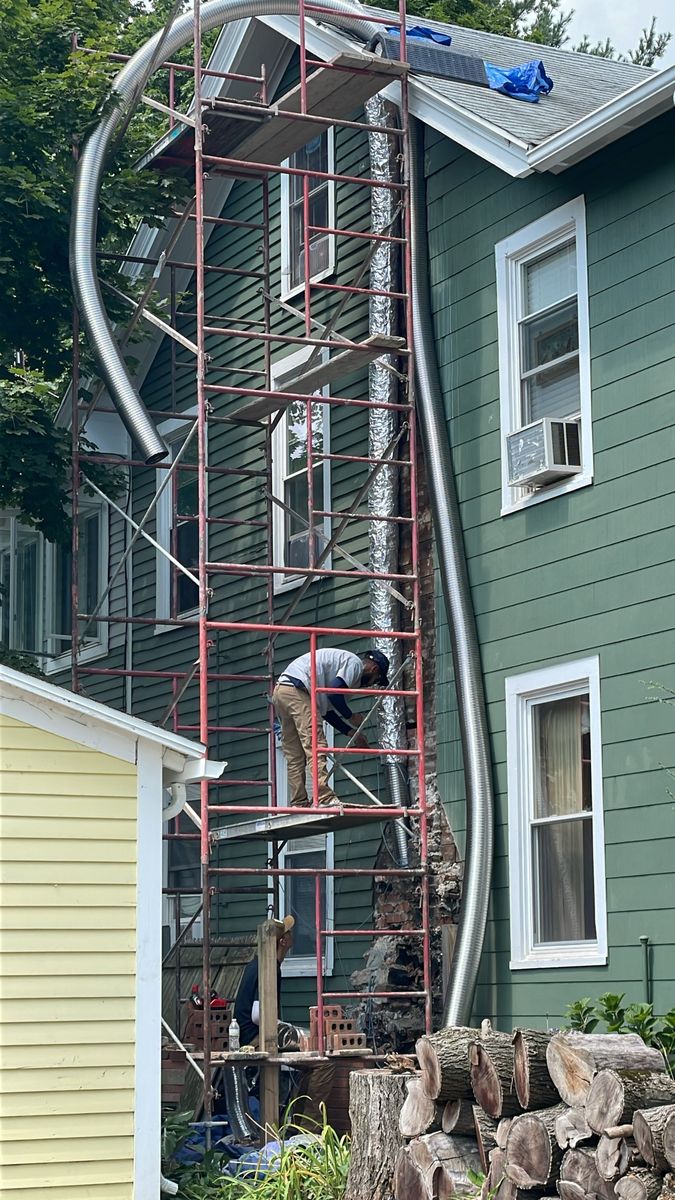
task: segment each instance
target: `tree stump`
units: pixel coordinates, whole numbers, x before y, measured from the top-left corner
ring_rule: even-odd
[[[665,1061],[659,1050],[647,1046],[637,1034],[584,1034],[571,1032],[554,1035],[549,1042],[546,1053],[546,1061],[551,1078],[563,1100],[571,1107],[584,1106],[593,1079],[597,1072],[605,1068],[628,1069],[640,1069],[652,1071],[665,1071]]]
[[[663,1182],[662,1177],[648,1167],[636,1167],[630,1171],[617,1181],[615,1185],[615,1194],[625,1200],[657,1200],[662,1188]]]
[[[518,1187],[529,1189],[539,1186],[546,1188],[557,1179],[563,1152],[556,1139],[555,1132],[555,1121],[564,1110],[562,1103],[551,1108],[515,1117],[511,1123],[506,1144],[506,1176]]]
[[[559,1094],[550,1076],[546,1060],[546,1051],[552,1035],[544,1031],[524,1029],[516,1029],[513,1035],[513,1066],[514,1088],[520,1105],[523,1110],[546,1108],[559,1102]]]
[[[675,1122],[675,1105],[667,1104],[644,1111],[639,1110],[634,1113],[633,1122],[634,1138],[642,1156],[647,1164],[661,1171],[667,1171],[670,1164],[664,1146],[664,1134],[669,1117]]]
[[[465,1099],[446,1102],[443,1110],[441,1123],[442,1131],[446,1134],[453,1134],[457,1136],[473,1136],[475,1132],[473,1109],[472,1103]]]
[[[466,1027],[447,1027],[434,1034],[424,1036],[416,1042],[416,1051],[422,1074],[423,1088],[429,1098],[443,1102],[459,1099],[469,1099],[472,1095],[469,1078],[468,1053],[469,1043],[480,1036],[479,1030]]]
[[[593,1138],[593,1132],[588,1124],[584,1108],[567,1108],[557,1117],[555,1129],[558,1145],[563,1149],[574,1148],[580,1143]]]
[[[402,1136],[408,1138],[418,1137],[426,1133],[441,1129],[443,1106],[439,1105],[428,1097],[423,1090],[421,1078],[415,1077],[407,1082],[407,1094],[399,1116],[399,1130]]]
[[[643,1165],[643,1160],[636,1145],[633,1141],[623,1137],[613,1137],[605,1132],[600,1138],[596,1151],[596,1163],[597,1169],[602,1178],[609,1182],[614,1181],[627,1172],[631,1168],[638,1165]]]
[[[596,1075],[589,1090],[586,1103],[586,1117],[591,1128],[598,1134],[602,1133],[607,1127],[631,1122],[635,1110],[654,1108],[675,1102],[675,1082],[668,1073],[659,1071],[603,1069]]]
[[[497,1122],[486,1113],[479,1106],[474,1105],[472,1110],[473,1116],[474,1131],[483,1172],[487,1175],[490,1167],[489,1152],[497,1145],[496,1138]]]
[[[561,1200],[580,1200],[592,1193],[604,1200],[614,1200],[614,1185],[602,1179],[597,1169],[595,1154],[587,1149],[572,1149],[564,1153],[560,1166],[560,1175],[557,1187]]]
[[[513,1085],[513,1049],[512,1038],[510,1034],[492,1031],[483,1040],[474,1040],[469,1044],[468,1053],[471,1086],[477,1103],[494,1119],[520,1111],[520,1106]]]
[[[345,1195],[345,1200],[393,1200],[397,1154],[403,1143],[399,1128],[399,1115],[405,1100],[406,1085],[412,1077],[412,1073],[395,1073],[385,1070],[353,1071],[350,1076],[350,1097],[349,1110],[352,1130],[351,1159]]]

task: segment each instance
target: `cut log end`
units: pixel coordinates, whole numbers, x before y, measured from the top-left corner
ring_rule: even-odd
[[[425,1094],[420,1077],[409,1080],[407,1087],[407,1094],[399,1118],[399,1131],[403,1137],[414,1138],[441,1128],[441,1123],[443,1108]]]
[[[589,1140],[593,1137],[593,1133],[586,1119],[584,1108],[566,1108],[555,1121],[555,1133],[558,1144],[563,1150],[574,1148],[581,1143]]]
[[[538,1030],[517,1029],[513,1036],[513,1071],[514,1089],[520,1105],[524,1110],[548,1107],[560,1099],[550,1075],[546,1061],[546,1051],[552,1035],[546,1032]]]
[[[589,1090],[586,1105],[586,1115],[589,1125],[599,1135],[608,1127],[630,1122],[636,1109],[650,1109],[675,1101],[675,1081],[666,1072],[628,1069],[603,1069],[596,1075]]]
[[[669,1104],[635,1112],[633,1118],[634,1137],[641,1154],[647,1164],[661,1171],[667,1171],[669,1167],[675,1167],[675,1104]],[[671,1129],[669,1150],[669,1129]]]
[[[606,1068],[621,1069],[635,1069],[651,1071],[665,1071],[665,1061],[661,1052],[653,1047],[648,1047],[637,1034],[584,1034],[572,1032],[553,1035],[549,1043],[545,1055],[550,1075],[562,1099],[572,1107],[582,1107],[586,1102],[587,1096],[596,1073]]]
[[[615,1183],[615,1194],[625,1200],[657,1200],[662,1188],[663,1181],[661,1176],[649,1168],[634,1168]]]
[[[519,1187],[529,1189],[539,1186],[546,1187],[556,1179],[563,1152],[555,1139],[555,1123],[561,1111],[562,1105],[535,1113],[527,1113],[514,1118],[509,1131],[506,1146],[506,1176]]]

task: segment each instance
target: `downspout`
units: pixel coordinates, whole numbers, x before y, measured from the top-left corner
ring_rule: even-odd
[[[477,976],[483,947],[491,885],[493,850],[493,800],[490,749],[479,647],[464,548],[462,528],[438,367],[430,297],[429,252],[427,235],[423,124],[411,116],[411,162],[410,167],[414,342],[417,391],[416,404],[426,461],[436,543],[447,620],[451,637],[461,733],[467,801],[467,829],[462,904],[449,986],[444,1000],[443,1025],[469,1025]]]
[[[396,243],[381,242],[373,254],[370,271],[370,288],[384,294],[371,296],[369,302],[369,333],[395,335],[398,331],[397,302],[383,293],[400,290],[397,285],[399,251]],[[384,575],[399,572],[399,525],[396,521],[373,519],[369,525],[370,571]],[[407,749],[405,709],[402,697],[385,696],[378,710],[378,738],[381,748]],[[399,515],[399,467],[384,466],[373,481],[368,492],[369,513],[374,517],[395,517]],[[370,178],[387,182],[395,181],[400,173],[398,166],[398,139],[389,134],[369,132]],[[368,457],[380,459],[398,431],[399,415],[398,410],[370,408]],[[388,587],[378,582],[370,582],[370,628],[391,631],[399,629],[399,606]],[[369,398],[380,403],[398,403],[399,382],[389,355],[386,360],[377,360],[369,367]],[[390,188],[371,188],[371,228],[373,233],[393,233],[397,217],[398,193]],[[393,755],[385,758],[390,800],[393,806],[407,808],[410,802],[408,774],[400,757]],[[398,107],[378,94],[364,104],[368,124],[394,127],[398,122]],[[392,674],[400,669],[402,658],[401,641],[388,638],[374,638],[374,645],[389,658]],[[403,868],[409,865],[407,829],[402,819],[394,822],[399,863]]]
[[[156,463],[168,457],[168,448],[156,429],[130,376],[121,352],[115,341],[103,302],[96,266],[96,249],[98,214],[102,177],[113,139],[120,122],[127,120],[140,99],[139,92],[151,67],[160,39],[162,59],[169,59],[193,38],[193,13],[187,12],[175,20],[167,32],[160,30],[136,52],[115,78],[111,92],[114,101],[105,106],[102,118],[85,143],[76,170],[70,240],[70,268],[74,296],[103,380],[126,428],[147,464]],[[297,0],[209,0],[201,10],[201,32],[238,20],[275,15],[297,16]],[[364,18],[359,6],[342,0],[323,0],[323,21],[341,28],[368,44],[378,29]]]

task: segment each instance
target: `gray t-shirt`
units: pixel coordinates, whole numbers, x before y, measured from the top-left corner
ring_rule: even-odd
[[[359,687],[363,666],[362,660],[355,653],[335,648],[318,649],[316,655],[316,683],[318,687],[329,687],[337,676],[343,680],[347,688]],[[310,692],[311,678],[311,654],[307,653],[290,662],[278,679],[280,683],[289,682],[294,679],[299,682]],[[319,693],[317,697],[319,710],[324,716],[330,707],[327,693]]]

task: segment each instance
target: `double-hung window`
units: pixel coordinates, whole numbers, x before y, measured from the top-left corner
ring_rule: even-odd
[[[330,538],[330,517],[321,514],[330,511],[330,460],[324,456],[330,452],[330,406],[317,400],[311,402],[312,481],[313,487],[312,509],[314,516],[310,515],[308,455],[309,437],[307,404],[306,400],[296,400],[286,408],[272,435],[273,515],[274,565],[278,567],[303,568],[310,566],[310,544],[313,544],[313,560],[315,564]],[[303,349],[300,353],[288,356],[272,368],[273,387],[278,390],[293,390],[293,377],[298,374],[310,355]],[[275,573],[274,591],[279,592],[298,585],[305,577],[300,574],[285,574]],[[330,554],[321,565],[330,569]]]
[[[108,570],[108,526],[107,509],[102,505],[92,502],[81,502],[78,511],[78,609],[82,616],[78,622],[79,658],[84,661],[107,651],[108,627],[106,621],[91,620],[104,593]],[[72,628],[71,572],[72,556],[70,544],[48,544],[47,556],[46,641],[50,657],[49,669],[55,671],[67,666],[71,658]],[[108,604],[104,603],[98,615],[106,616]]]
[[[157,542],[197,578],[199,557],[198,504],[197,436],[195,432],[184,450],[168,484],[163,488],[157,504]],[[199,597],[198,585],[168,559],[159,549],[156,558],[157,584],[157,619],[182,617],[193,614],[198,607]],[[174,461],[185,441],[187,422],[180,422],[180,427],[172,424],[171,430],[166,434]],[[166,482],[166,470],[157,470],[157,488]]]
[[[42,579],[44,550],[42,535],[33,528],[21,524],[19,518],[7,514],[0,516],[0,641],[8,649],[39,655],[42,649]]]
[[[536,221],[496,245],[501,429],[503,474],[502,509],[504,513],[592,482],[592,447],[590,365],[585,209],[583,196]],[[578,430],[566,434],[569,440],[579,444],[581,471],[534,488],[509,485],[508,437],[544,418],[575,421]]]
[[[202,892],[200,858],[200,845],[195,824],[184,810],[164,828],[170,834],[174,834],[176,824],[179,833],[193,835],[188,838],[168,838],[163,840],[163,885],[167,890],[163,897],[163,925],[168,928],[171,946],[189,925],[184,941],[188,943],[201,940],[203,936]],[[188,784],[187,789],[187,803],[198,813],[200,808],[200,785]]]
[[[282,875],[279,879],[280,916],[292,915],[295,919],[293,947],[282,965],[284,975],[307,976],[316,974],[316,907],[315,874],[294,876]],[[279,854],[279,868],[297,868],[314,872],[334,867],[334,834],[329,834],[291,840],[285,843]],[[322,929],[334,929],[334,877],[323,875],[320,879]],[[277,740],[276,753],[276,797],[278,806],[288,806],[288,793],[285,761]],[[323,938],[323,974],[331,974],[334,966],[334,937]],[[306,783],[308,796],[312,796],[312,782],[311,771],[308,766]],[[332,729],[327,731],[328,744],[332,746]]]
[[[512,968],[590,965],[605,963],[607,952],[600,716],[599,667],[597,657],[508,678],[506,684],[510,892]]]
[[[324,279],[333,272],[335,265],[335,235],[324,231],[335,227],[335,181],[310,175],[308,193],[309,256],[305,244],[304,175],[282,175],[281,186],[281,293],[287,297],[297,292],[304,286],[309,257],[309,281],[315,282]],[[319,133],[285,162],[285,166],[303,171],[317,171],[334,174],[334,130],[330,128]]]

